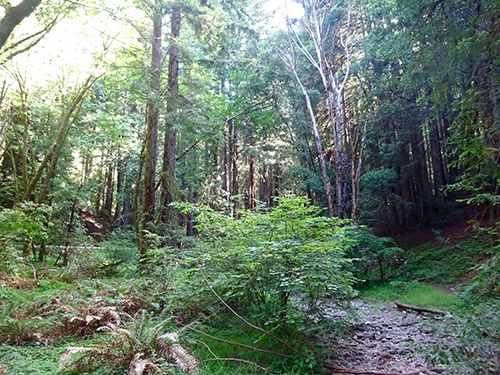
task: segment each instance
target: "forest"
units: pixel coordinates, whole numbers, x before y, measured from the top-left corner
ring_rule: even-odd
[[[500,2],[491,0],[0,0],[0,374],[283,374],[459,375],[500,373],[500,19]]]

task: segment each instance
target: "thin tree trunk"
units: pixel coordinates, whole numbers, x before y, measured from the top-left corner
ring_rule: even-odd
[[[220,156],[219,161],[220,159],[221,179],[222,179],[221,188],[225,195],[223,199],[229,201],[229,192],[228,183],[230,171],[230,168],[228,164],[228,152],[229,140],[226,133],[226,131],[224,128],[223,133],[224,138],[226,141],[223,148],[221,148],[220,152]]]
[[[237,136],[236,129],[233,119],[229,123],[229,132],[228,136],[229,142],[229,154],[230,176],[229,180],[230,186],[230,195],[233,199],[232,212],[232,216],[237,219],[237,211],[239,208],[239,199],[235,198],[239,193],[238,176],[238,159]]]
[[[190,211],[187,215],[186,236],[190,237],[194,236],[194,222],[193,213]],[[190,205],[195,203],[194,194],[194,190],[193,186],[189,186],[189,201]]]
[[[137,175],[135,183],[134,195],[133,206],[134,224],[137,237],[137,245],[138,249],[142,249],[144,245],[143,246],[144,237],[141,233],[142,223],[143,218],[142,215],[142,211],[141,198],[143,194],[141,190],[141,183],[143,175],[144,163],[145,147],[145,143],[143,143],[140,153],[139,158],[139,162]]]
[[[123,221],[122,214],[122,208],[124,200],[123,197],[123,188],[125,176],[125,171],[126,163],[123,159],[119,164],[120,164],[117,171],[117,177],[116,200],[115,211],[114,215],[113,220],[115,226],[120,227],[120,225]]]
[[[270,198],[269,189],[269,181],[268,170],[268,166],[264,164],[262,167],[261,187],[260,190],[260,201],[264,202],[267,207],[271,206],[270,205],[269,198]]]
[[[441,195],[441,187],[446,183],[445,176],[440,140],[438,126],[437,122],[431,125],[429,134],[430,148],[432,164],[434,187],[434,194],[438,199]]]
[[[254,165],[255,159],[253,155],[250,155],[249,168],[249,172],[247,184],[247,209],[251,210],[255,209],[255,180]]]
[[[105,232],[109,233],[111,231],[112,219],[112,206],[113,200],[114,180],[113,175],[114,177],[114,167],[112,163],[109,163],[105,176],[105,186],[104,203],[102,211],[103,216],[104,216],[106,221],[105,226]]]

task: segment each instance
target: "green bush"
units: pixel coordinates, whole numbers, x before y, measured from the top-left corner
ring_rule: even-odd
[[[500,373],[500,303],[496,301],[482,302],[474,301],[475,308],[473,313],[463,317],[450,317],[447,326],[447,336],[454,338],[446,343],[442,343],[438,346],[430,348],[426,354],[428,360],[435,363],[443,363],[454,369],[457,373],[474,375],[491,374],[496,374]]]
[[[346,228],[347,235],[353,240],[352,245],[348,247],[346,254],[348,257],[353,259],[352,264],[352,272],[359,280],[379,278],[382,280],[388,277],[400,261],[403,250],[397,246],[391,238],[375,236],[368,227],[360,226],[351,226]]]
[[[201,239],[200,252],[184,290],[184,301],[198,301],[198,309],[203,309],[210,313],[217,311],[217,300],[200,274],[198,266],[202,269],[214,290],[228,303],[255,323],[285,332],[307,332],[318,328],[326,302],[340,303],[355,294],[351,286],[355,280],[346,269],[350,261],[344,255],[346,249],[355,243],[346,235],[349,222],[322,217],[318,208],[311,205],[306,198],[292,196],[279,199],[279,206],[267,212],[240,212],[240,220],[234,220],[209,210],[201,211],[197,219]]]
[[[41,245],[47,239],[50,225],[49,217],[52,211],[50,207],[42,204],[38,205],[31,202],[26,202],[18,204],[17,208],[0,210],[0,271],[5,271],[11,273],[19,272],[19,265],[21,258],[30,256],[34,245]]]

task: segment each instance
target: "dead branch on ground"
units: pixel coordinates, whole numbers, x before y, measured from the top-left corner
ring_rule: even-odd
[[[452,315],[450,312],[422,307],[413,306],[401,303],[400,301],[396,300],[394,303],[399,310],[410,310],[420,312],[425,312],[440,315]]]

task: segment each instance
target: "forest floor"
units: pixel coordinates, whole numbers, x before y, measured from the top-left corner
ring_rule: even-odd
[[[441,342],[452,338],[446,336],[446,321],[435,315],[415,312],[399,311],[388,303],[372,302],[361,299],[352,300],[352,306],[356,312],[356,318],[347,318],[350,322],[349,330],[343,334],[333,333],[326,339],[329,350],[332,368],[343,369],[347,371],[338,373],[367,374],[378,374],[450,375],[454,374],[442,367],[427,363],[423,354],[424,349],[430,350]],[[326,315],[335,321],[344,316],[345,312],[333,307]]]

